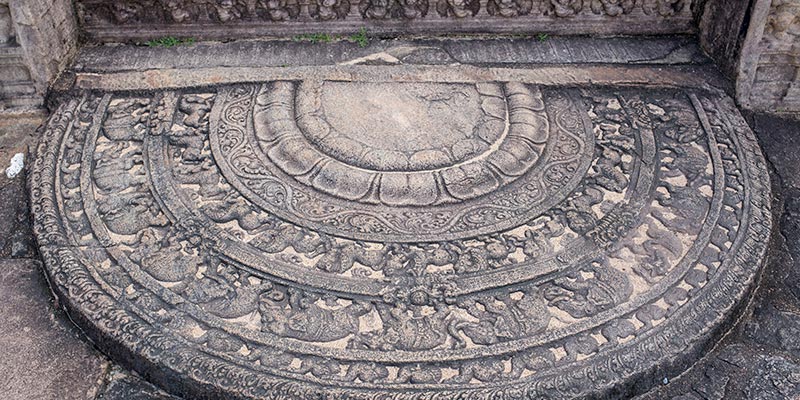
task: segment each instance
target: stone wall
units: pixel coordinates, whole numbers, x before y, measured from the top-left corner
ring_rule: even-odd
[[[702,48],[711,56],[722,71],[735,82],[736,98],[741,107],[752,110],[776,113],[800,113],[800,0],[707,0],[703,7],[703,13],[699,20],[699,38]]]
[[[290,35],[300,33],[353,33],[364,27],[374,34],[457,33],[486,32],[507,33],[599,34],[646,34],[687,33],[695,31],[694,6],[699,0],[397,0],[169,0],[76,0],[79,17],[89,37],[101,41],[141,40],[167,35],[195,37],[201,39],[226,39],[272,35]]]
[[[71,1],[67,0],[10,0],[12,15],[15,20],[18,40],[24,49],[38,91],[43,92],[47,85],[63,68],[77,49],[77,42],[78,32]]]
[[[65,67],[76,51],[78,40],[78,29],[71,1],[67,0],[0,0],[0,108],[23,106],[37,106],[42,104],[42,99],[49,85]]]
[[[707,0],[702,9],[702,16],[699,21],[699,31],[698,36],[701,46],[727,76],[735,77],[738,66],[739,54],[744,40],[747,27],[747,18],[750,7],[751,0]]]
[[[742,48],[737,74],[736,85],[737,99],[743,107],[760,111],[779,112],[800,112],[800,0],[757,0],[753,7],[746,38]]]
[[[41,98],[37,96],[33,82],[27,65],[22,47],[16,41],[16,31],[9,6],[7,1],[0,0],[0,110],[11,107],[28,106],[36,106],[41,104]]]

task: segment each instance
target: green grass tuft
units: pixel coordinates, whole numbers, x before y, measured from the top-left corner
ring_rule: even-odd
[[[292,39],[297,42],[325,43],[329,43],[336,40],[347,40],[356,43],[360,47],[366,47],[369,43],[370,39],[366,29],[362,27],[359,32],[345,37],[338,35],[334,35],[327,33],[312,33],[295,35]]]
[[[294,36],[293,39],[295,41],[309,41],[312,43],[328,43],[337,38],[332,35],[325,33],[314,33],[312,34],[303,34]]]
[[[178,38],[169,36],[167,37],[163,37],[145,42],[145,45],[152,47],[161,47],[168,48],[181,45],[192,45],[197,41],[193,38],[180,39]]]
[[[367,29],[363,26],[358,33],[349,36],[350,41],[357,43],[359,47],[365,48],[369,43],[369,38],[367,34]]]

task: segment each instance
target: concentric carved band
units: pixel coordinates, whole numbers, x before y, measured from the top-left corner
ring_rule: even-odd
[[[465,85],[441,84],[376,84],[304,82],[295,98],[295,83],[277,82],[263,88],[258,95],[254,112],[254,126],[259,145],[272,162],[295,179],[325,193],[352,201],[393,206],[425,206],[458,202],[487,194],[516,179],[533,166],[547,143],[550,128],[539,91],[518,83]],[[349,113],[340,111],[346,98],[359,106]],[[323,101],[323,87],[333,86],[329,96],[339,100]],[[357,126],[345,133],[346,125]],[[355,121],[347,118],[356,115]]]
[[[552,98],[553,107],[564,107],[557,120],[551,122],[545,111],[545,102],[538,88],[518,83],[459,85],[447,83],[410,84],[406,83],[382,84],[377,90],[397,89],[406,95],[392,104],[408,113],[425,114],[428,121],[440,121],[438,125],[424,126],[430,137],[407,148],[405,152],[371,147],[363,141],[376,133],[364,130],[343,132],[326,120],[338,104],[329,104],[323,113],[320,101],[325,83],[298,85],[292,82],[275,82],[258,89],[242,89],[224,98],[212,114],[211,135],[212,146],[222,162],[221,168],[231,183],[258,205],[301,224],[334,234],[358,238],[379,237],[396,241],[436,240],[493,231],[535,217],[573,188],[588,165],[590,154],[583,150],[590,146],[593,136],[569,96],[557,95]],[[449,102],[460,99],[472,109],[452,108]],[[446,110],[419,110],[437,103]],[[393,114],[383,109],[383,114],[404,119],[403,112]],[[388,128],[399,141],[400,130]],[[252,112],[252,134],[246,122]],[[460,113],[467,113],[471,117],[458,119]],[[416,102],[407,99],[417,96]]]

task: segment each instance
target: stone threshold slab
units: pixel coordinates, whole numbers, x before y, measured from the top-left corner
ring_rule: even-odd
[[[71,70],[77,72],[115,72],[153,69],[231,67],[287,67],[343,64],[369,60],[389,64],[451,65],[458,64],[520,68],[543,64],[649,64],[653,65],[710,64],[710,60],[705,56],[693,36],[609,37],[527,35],[517,36],[485,36],[440,38],[404,37],[393,39],[370,39],[365,47],[346,40],[336,40],[326,43],[314,43],[308,40],[239,40],[231,42],[200,42],[187,46],[177,46],[169,48],[118,44],[82,47]]]
[[[224,67],[179,69],[159,69],[123,72],[81,72],[66,75],[67,84],[55,93],[66,94],[72,89],[89,90],[132,91],[170,89],[252,82],[267,79],[283,80],[318,79],[341,81],[387,81],[403,82],[448,80],[454,82],[499,81],[516,81],[546,85],[561,85],[584,86],[598,85],[612,86],[647,85],[669,87],[698,88],[721,93],[729,90],[730,84],[711,68],[704,66],[667,66],[655,68],[648,66],[610,65],[541,66],[523,69],[513,68],[478,67],[467,65],[406,65],[402,66],[382,65],[338,65],[295,67]]]

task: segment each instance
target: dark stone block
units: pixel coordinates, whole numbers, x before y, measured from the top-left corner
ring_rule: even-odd
[[[0,260],[0,296],[3,300],[0,305],[0,350],[0,374],[3,378],[1,398],[20,400],[82,400],[95,397],[106,368],[106,360],[88,344],[83,341],[81,332],[73,326],[63,312],[55,307],[38,262],[31,260]]]
[[[699,24],[699,37],[702,48],[710,55],[725,74],[734,79],[738,73],[740,53],[749,21],[745,19],[750,9],[750,0],[706,0]]]

